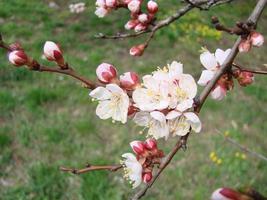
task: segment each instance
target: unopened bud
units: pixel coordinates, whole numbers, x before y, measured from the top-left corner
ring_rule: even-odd
[[[127,90],[131,90],[135,89],[138,84],[139,86],[139,79],[138,75],[134,72],[128,72],[124,73],[124,74],[120,76],[120,85]]]
[[[241,52],[248,52],[251,48],[252,45],[250,40],[242,40],[239,45],[238,48],[240,53]]]
[[[242,86],[246,86],[252,84],[254,80],[254,76],[253,73],[244,71],[241,71],[237,77],[238,83]]]
[[[148,23],[149,19],[148,15],[144,13],[142,15],[141,13],[138,17],[138,20],[142,23]]]
[[[117,72],[116,68],[112,65],[107,63],[103,63],[99,65],[96,70],[96,73],[99,80],[104,83],[109,83],[114,79],[117,77]]]
[[[158,4],[154,1],[150,0],[147,4],[147,9],[149,13],[154,14],[158,11]]]
[[[139,22],[138,20],[129,20],[125,25],[125,29],[128,30],[134,29]]]
[[[157,149],[157,141],[154,139],[152,138],[150,138],[146,140],[145,143],[145,148],[149,150],[152,150]]]
[[[140,11],[141,5],[140,1],[138,0],[133,0],[129,3],[128,4],[128,9],[133,13],[138,13]]]
[[[116,0],[106,0],[106,6],[112,8],[116,7],[117,3]]]
[[[136,25],[134,29],[136,33],[137,32],[143,31],[147,29],[147,25],[140,23]]]
[[[138,155],[142,154],[145,150],[145,147],[143,142],[141,141],[132,141],[130,144],[131,147],[134,152]]]
[[[133,46],[130,50],[130,55],[135,56],[141,56],[143,53],[146,47],[144,44],[139,44],[141,45]]]
[[[51,41],[46,41],[45,46],[44,44],[44,49],[43,49],[45,57],[48,59],[46,60],[53,61],[57,62],[59,66],[64,66],[64,59],[61,51],[58,45],[55,43]]]
[[[220,188],[216,190],[212,193],[211,200],[247,200],[250,199],[245,197],[245,196],[238,192],[232,189],[228,188]]]
[[[264,38],[263,35],[257,32],[252,32],[250,36],[251,38],[252,45],[258,47],[262,46],[264,42]]]
[[[146,172],[142,174],[142,178],[144,183],[149,183],[152,179],[153,177],[152,172]]]
[[[9,61],[14,65],[20,67],[18,66],[26,65],[28,62],[28,57],[23,50],[16,50],[11,52],[10,52],[8,56]]]

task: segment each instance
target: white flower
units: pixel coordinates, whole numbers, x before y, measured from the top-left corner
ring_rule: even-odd
[[[143,126],[148,127],[148,135],[150,135],[157,139],[165,137],[165,139],[167,139],[169,135],[169,130],[166,118],[164,114],[158,111],[154,111],[150,113],[148,112],[137,112],[133,120],[134,120],[135,124],[136,122],[139,126]]]
[[[123,159],[124,157],[125,159],[122,163],[124,167],[125,173],[125,177],[130,180],[130,184],[131,182],[134,189],[135,188],[139,186],[141,184],[142,180],[142,166],[138,161],[135,156],[131,153],[126,153],[122,155]]]
[[[173,133],[174,135],[183,136],[187,134],[190,130],[190,126],[195,132],[200,132],[201,128],[201,123],[199,117],[193,112],[186,112],[175,110],[173,110],[167,114],[166,119],[168,119],[168,124],[170,133]]]
[[[114,84],[110,84],[106,85],[106,88],[102,87],[98,87],[92,91],[91,91],[89,95],[94,98],[100,101],[96,109],[96,115],[100,117],[102,119],[106,119],[111,118],[116,121],[121,121],[122,123],[126,123],[129,104],[129,98],[128,96],[118,85]]]
[[[95,4],[97,7],[104,7],[106,5],[105,0],[97,0]]]
[[[215,52],[215,54],[211,53],[208,51],[203,52],[200,56],[200,61],[202,65],[207,69],[205,70],[203,70],[200,78],[198,82],[199,85],[204,86],[208,84],[208,83],[214,76],[217,71],[224,62],[226,58],[227,58],[231,51],[231,49],[227,49],[226,51],[220,50],[222,49],[217,49]]]
[[[99,18],[103,18],[104,17],[108,14],[108,10],[103,7],[97,7],[95,13]]]
[[[168,90],[168,84],[167,82],[165,83],[157,79],[150,75],[147,75],[143,77],[143,82],[144,88],[138,88],[133,92],[133,96],[132,96],[135,103],[135,107],[136,105],[140,110],[145,111],[161,110],[167,108],[169,103]]]

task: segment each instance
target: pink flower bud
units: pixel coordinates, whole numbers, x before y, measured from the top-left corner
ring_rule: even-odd
[[[139,44],[141,45],[133,46],[130,50],[130,55],[135,56],[141,56],[143,53],[146,47],[144,44]]]
[[[152,138],[150,138],[146,140],[145,143],[145,148],[149,150],[152,150],[157,149],[157,141],[154,139]]]
[[[241,52],[248,52],[251,48],[252,45],[250,40],[242,40],[239,45],[238,48],[240,53]]]
[[[136,25],[134,29],[136,33],[137,32],[143,31],[147,29],[147,25],[140,23]]]
[[[16,50],[11,52],[10,52],[8,56],[9,61],[13,64],[13,65],[18,66],[26,65],[28,62],[28,57],[23,50]]]
[[[220,100],[219,101],[223,99],[226,95],[227,89],[225,87],[218,85],[212,90],[211,95],[211,97],[216,100]]]
[[[237,79],[240,85],[242,86],[246,86],[252,84],[254,80],[254,76],[253,73],[244,71],[241,71],[237,77]]]
[[[117,77],[117,72],[116,68],[112,65],[107,63],[103,63],[99,65],[96,70],[96,73],[99,80],[104,83],[109,83],[114,79]]]
[[[152,179],[153,177],[152,172],[146,172],[142,174],[142,178],[144,183],[149,183]]]
[[[46,60],[52,61],[56,61],[58,64],[63,65],[64,65],[64,61],[62,53],[58,45],[55,43],[51,41],[46,41],[45,46],[44,44],[44,49],[43,49],[45,57],[48,59]]]
[[[250,36],[251,38],[252,45],[258,47],[262,46],[264,42],[264,38],[263,35],[257,32],[252,32]]]
[[[124,73],[124,74],[120,76],[120,85],[127,90],[131,90],[135,89],[136,86],[139,85],[139,79],[138,75],[134,72],[128,72]]]
[[[147,9],[149,13],[154,14],[158,11],[158,4],[154,1],[150,0],[147,4]]]
[[[132,117],[137,111],[137,108],[135,106],[131,105],[128,107],[128,114],[127,112],[128,117]]]
[[[140,14],[138,17],[138,20],[142,23],[147,23],[149,20],[149,18],[147,14],[143,13],[144,14]]]
[[[128,30],[134,29],[135,27],[139,22],[138,20],[132,20],[128,21],[125,25],[125,29]]]
[[[112,8],[116,7],[117,3],[116,0],[106,0],[106,6]]]
[[[211,200],[240,200],[244,199],[244,200],[248,198],[244,198],[244,197],[245,196],[240,193],[232,189],[228,188],[220,188],[216,190],[212,193]]]
[[[141,5],[140,1],[138,0],[133,0],[129,3],[128,4],[128,9],[133,13],[138,13],[140,11]]]
[[[131,147],[135,154],[139,155],[143,153],[144,153],[145,149],[144,143],[141,141],[132,141],[130,144]]]

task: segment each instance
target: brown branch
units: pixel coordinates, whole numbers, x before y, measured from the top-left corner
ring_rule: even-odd
[[[237,68],[242,71],[254,73],[254,74],[258,74],[267,75],[267,71],[265,70],[257,70],[245,68],[235,63],[234,63],[231,65]]]
[[[224,137],[226,141],[234,145],[238,148],[242,150],[244,152],[248,153],[253,156],[257,158],[261,159],[265,161],[267,161],[267,157],[254,151],[253,151],[250,149],[240,144],[236,141],[228,136],[226,136],[217,130],[218,133]]]
[[[63,69],[58,66],[54,67],[49,67],[40,65],[37,61],[33,60],[31,62],[31,66],[27,68],[34,71],[43,72],[57,73],[67,75],[72,77],[82,82],[86,88],[93,89],[101,85],[100,83],[96,83],[76,73],[75,70],[70,67],[66,64],[67,69]],[[4,42],[1,33],[0,36],[0,48],[4,49],[5,51],[10,52],[12,51],[12,48]]]
[[[211,91],[214,87],[219,79],[227,70],[231,69],[232,65],[233,62],[238,53],[238,46],[241,40],[240,36],[236,41],[229,56],[228,56],[218,72],[217,72],[215,76],[204,89],[200,95],[199,99],[198,99],[196,108],[195,109],[196,112],[199,113],[203,105]],[[150,187],[154,184],[158,177],[171,161],[174,156],[177,152],[179,150],[186,144],[189,134],[184,138],[182,137],[171,151],[166,158],[161,164],[158,172],[155,173],[154,177],[150,183],[146,184],[144,188],[143,188],[133,196],[132,200],[137,200],[142,198]],[[256,6],[247,21],[251,24],[251,23],[256,24],[265,6],[266,6],[267,0],[259,0]]]
[[[60,167],[60,170],[64,172],[68,172],[79,175],[80,174],[86,173],[90,171],[103,170],[107,170],[113,172],[114,172],[122,168],[122,165],[118,165],[102,166],[95,166],[87,165],[89,166],[85,166],[87,167],[82,169],[68,168],[64,167]]]

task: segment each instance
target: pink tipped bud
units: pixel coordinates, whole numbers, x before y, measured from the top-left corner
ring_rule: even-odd
[[[128,111],[127,115],[130,117],[134,116],[134,115],[137,111],[138,110],[135,106],[131,105],[128,107]]]
[[[112,8],[116,7],[117,3],[116,0],[106,0],[106,6]]]
[[[147,14],[143,13],[142,15],[141,13],[138,17],[138,20],[142,23],[148,23],[149,22],[149,18]]]
[[[151,138],[150,138],[146,140],[145,143],[145,148],[149,150],[152,150],[157,149],[157,143],[155,139]]]
[[[13,64],[13,65],[18,66],[26,65],[28,62],[28,57],[23,50],[16,50],[11,52],[10,52],[8,56],[9,61]]]
[[[139,86],[139,79],[138,75],[134,72],[128,72],[124,73],[124,74],[120,76],[120,85],[127,90],[131,90],[135,89],[138,84]]]
[[[146,47],[144,44],[140,44],[142,45],[133,46],[130,50],[130,55],[135,56],[141,56],[143,53]]]
[[[228,188],[220,188],[216,190],[212,193],[211,200],[242,200],[249,199],[245,197],[245,196],[238,192],[232,189]]]
[[[139,22],[138,20],[132,20],[128,21],[125,25],[125,29],[128,30],[134,29]]]
[[[241,52],[248,52],[251,48],[252,45],[250,40],[242,40],[239,45],[238,48],[240,53]]]
[[[262,46],[264,42],[264,38],[263,35],[257,32],[252,32],[250,36],[251,38],[252,45],[258,47]]]
[[[141,2],[138,0],[133,0],[129,3],[128,4],[128,9],[133,13],[138,13],[140,10],[141,6]]]
[[[44,55],[47,59],[47,60],[51,61],[55,61],[61,66],[62,66],[64,65],[64,61],[62,53],[58,45],[55,43],[51,41],[46,41],[46,43],[45,43],[43,51],[44,51]]]
[[[240,85],[242,86],[246,86],[252,84],[254,80],[254,76],[253,73],[244,71],[241,71],[237,77],[237,79]]]
[[[149,13],[154,14],[158,11],[158,4],[154,1],[150,0],[147,4],[147,9]]]
[[[143,31],[147,29],[147,25],[140,23],[136,25],[134,29],[136,33],[137,32]]]
[[[152,179],[153,177],[152,172],[147,172],[142,174],[142,178],[144,183],[149,183]]]
[[[112,65],[107,63],[103,63],[99,65],[96,70],[96,73],[99,80],[104,83],[108,83],[112,82],[113,79],[116,79],[117,75],[117,71],[115,67]]]
[[[143,142],[141,141],[132,141],[130,144],[131,147],[134,152],[138,155],[139,153],[139,155],[143,153],[145,151],[145,147]]]

